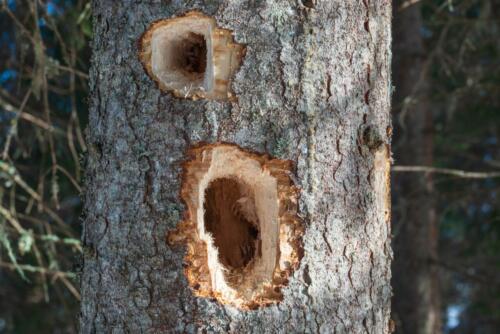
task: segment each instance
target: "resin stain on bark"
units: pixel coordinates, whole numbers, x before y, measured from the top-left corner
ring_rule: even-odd
[[[172,92],[176,97],[196,99],[202,98],[220,100],[234,100],[235,96],[231,93],[230,86],[233,75],[240,65],[245,52],[245,47],[235,42],[230,30],[217,27],[215,19],[197,11],[191,11],[183,16],[160,20],[152,24],[139,40],[139,57],[147,73],[158,85],[161,90]]]
[[[246,151],[235,145],[222,143],[201,145],[191,148],[188,153],[188,158],[183,167],[183,179],[181,196],[186,206],[185,217],[175,230],[168,234],[168,244],[185,243],[187,247],[185,275],[196,296],[215,298],[220,302],[245,309],[251,309],[278,302],[282,299],[281,289],[288,283],[288,278],[293,270],[297,268],[303,252],[301,241],[304,230],[303,224],[297,216],[299,191],[290,177],[293,169],[291,161],[274,159],[268,156]]]

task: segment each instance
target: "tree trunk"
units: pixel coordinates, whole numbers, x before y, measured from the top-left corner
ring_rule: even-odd
[[[390,134],[390,1],[209,1],[94,1],[94,53],[91,72],[91,105],[88,131],[89,155],[87,165],[84,230],[84,266],[81,282],[82,303],[81,333],[172,333],[310,333],[389,333],[391,259],[389,186]],[[296,167],[291,178],[301,190],[298,211],[305,231],[302,238],[303,257],[284,288],[282,302],[247,310],[223,304],[212,299],[195,296],[185,276],[185,248],[167,245],[165,236],[177,227],[187,210],[181,201],[182,172],[187,150],[201,142],[229,142],[245,149],[292,161]],[[231,30],[236,42],[246,45],[246,54],[231,86],[236,99],[230,101],[185,99],[161,92],[139,62],[138,41],[153,21],[182,14],[193,9],[214,17],[218,26]]]
[[[393,281],[394,291],[393,313],[397,323],[398,332],[405,334],[432,334],[441,332],[441,318],[437,268],[434,264],[437,256],[438,230],[434,204],[432,176],[423,174],[398,174],[394,189],[394,248],[397,255],[393,263],[394,275]],[[394,147],[396,163],[402,165],[418,165],[433,166],[433,115],[428,99],[427,56],[421,31],[423,25],[420,4],[416,4],[402,10],[395,10],[394,46],[395,50],[394,77],[396,92],[394,97],[397,122],[397,134]]]

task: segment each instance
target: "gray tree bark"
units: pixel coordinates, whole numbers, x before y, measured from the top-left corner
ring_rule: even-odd
[[[394,189],[394,250],[397,255],[393,264],[394,275],[393,284],[394,288],[393,311],[398,331],[403,334],[432,334],[441,333],[441,323],[440,298],[438,280],[438,269],[436,265],[438,242],[438,230],[433,193],[432,174],[398,174]],[[428,54],[425,49],[421,31],[423,25],[420,4],[415,4],[401,11],[395,11],[394,46],[395,51],[394,72],[394,80],[396,88],[394,98],[397,123],[397,135],[395,140],[394,151],[397,164],[406,165],[418,165],[433,166],[433,113],[429,101],[429,87],[427,73],[427,65]],[[405,1],[398,1],[398,6]]]
[[[81,333],[357,333],[389,333],[391,257],[389,185],[390,129],[390,1],[235,1],[122,1],[100,0],[93,3],[94,34],[91,76],[90,119],[87,136],[89,147],[87,170],[83,240],[85,251],[82,278]],[[225,141],[296,162],[296,184],[301,187],[300,212],[305,224],[304,256],[285,289],[283,301],[276,305],[245,311],[192,295],[183,272],[184,248],[169,248],[165,241],[165,234],[174,228],[182,217],[184,208],[179,199],[181,166],[187,148],[201,141],[212,142]],[[138,59],[137,40],[153,21],[185,12],[195,8],[216,18],[218,25],[233,31],[236,41],[246,45],[246,55],[233,83],[238,102],[198,101],[183,100],[159,91],[144,71]]]

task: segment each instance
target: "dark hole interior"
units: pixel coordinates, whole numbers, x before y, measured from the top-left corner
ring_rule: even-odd
[[[206,230],[211,233],[214,239],[214,244],[218,248],[219,256],[219,260],[225,267],[236,269],[245,267],[255,255],[259,237],[258,222],[256,218],[254,199],[244,194],[244,185],[230,178],[222,178],[214,180],[210,183],[205,192],[204,212],[204,221]]]
[[[197,34],[191,32],[183,37],[179,44],[174,47],[178,49],[173,51],[177,53],[175,61],[175,67],[188,75],[198,76],[203,75],[206,69],[207,59],[207,50],[206,41],[203,35]]]
[[[310,8],[314,8],[315,6],[314,1],[312,0],[302,0],[303,5],[306,7]]]

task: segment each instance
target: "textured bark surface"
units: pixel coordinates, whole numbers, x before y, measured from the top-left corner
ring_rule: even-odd
[[[434,334],[441,333],[441,318],[437,267],[434,263],[437,258],[438,228],[434,205],[432,174],[398,174],[394,196],[394,250],[397,255],[393,263],[394,275],[393,279],[394,295],[393,312],[399,334]],[[394,26],[394,47],[395,51],[394,78],[396,89],[394,96],[397,124],[397,134],[394,147],[396,163],[403,165],[418,165],[433,166],[433,120],[432,109],[428,100],[429,89],[426,59],[428,59],[421,32],[423,24],[420,4],[416,4],[401,11],[396,11]]]
[[[94,54],[91,72],[91,107],[88,134],[89,154],[87,168],[86,212],[83,236],[85,248],[82,288],[81,333],[170,333],[174,332],[199,333],[387,333],[390,309],[390,216],[388,179],[390,130],[390,1],[315,1],[304,6],[302,1],[193,1],[102,1],[94,1]],[[296,162],[296,182],[301,188],[300,213],[305,222],[304,256],[283,292],[284,300],[277,305],[250,311],[242,311],[207,299],[194,297],[187,284],[183,271],[184,248],[169,248],[164,236],[178,224],[184,209],[179,198],[181,165],[188,147],[201,141],[225,141]],[[238,96],[238,102],[198,101],[181,100],[160,92],[144,71],[137,57],[137,40],[153,21],[192,9],[197,9],[215,17],[219,26],[233,30],[236,42],[246,44],[246,55],[233,83],[233,92]]]

